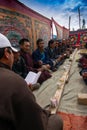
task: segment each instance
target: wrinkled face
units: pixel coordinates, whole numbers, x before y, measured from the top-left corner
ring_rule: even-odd
[[[25,52],[29,52],[30,48],[30,42],[24,42],[24,44],[20,46],[23,51]]]

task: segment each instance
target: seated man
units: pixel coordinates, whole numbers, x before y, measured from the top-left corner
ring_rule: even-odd
[[[24,60],[20,55],[20,49],[19,45],[15,45],[14,48],[18,51],[14,52],[13,50],[14,58],[14,62],[12,68],[13,71],[18,74],[25,79],[25,76],[26,78],[28,71],[27,73],[26,65]],[[28,84],[28,85],[32,91],[33,91],[40,88],[40,84],[38,83],[34,84]]]
[[[69,37],[67,40],[66,38],[66,48],[67,46],[66,50],[68,53],[68,55],[72,54],[73,51],[72,46],[70,42],[70,41]]]
[[[62,54],[62,49],[61,44],[62,44],[60,40],[55,40],[55,44],[56,42],[55,47],[55,58],[59,58],[60,59],[58,65],[58,66],[62,64],[63,64],[64,60],[64,54]]]
[[[81,77],[82,76],[85,83],[87,86],[87,68],[84,69],[83,68],[80,72]]]
[[[82,68],[87,68],[87,55],[83,55],[79,60],[78,62],[78,66]]]
[[[35,63],[33,64],[38,68],[39,67],[43,67],[48,70],[49,69],[51,68],[52,64],[52,62],[48,57],[45,52],[44,47],[44,43],[43,39],[38,39],[36,43],[37,44],[37,48],[34,52],[33,50],[32,56]]]
[[[24,60],[20,55],[20,47],[17,46],[19,45],[16,45],[13,47],[17,49],[17,52],[14,52],[13,50],[14,58],[14,62],[12,68],[13,71],[21,76],[21,77],[25,78],[28,72],[27,73],[26,65]]]
[[[44,68],[39,67],[41,68],[35,68],[34,66],[34,62],[32,56],[30,52],[30,41],[27,39],[24,38],[19,41],[19,42],[21,50],[20,53],[23,58],[25,61],[25,62],[27,69],[28,73],[30,71],[36,72],[37,74],[38,71],[42,71],[41,75],[38,81],[40,84],[44,82],[46,80],[52,76],[49,71],[45,70],[44,69]]]
[[[80,74],[83,78],[86,84],[87,84],[87,55],[84,55],[84,57],[83,55],[81,59],[80,57],[79,64],[78,65],[82,68],[80,72]]]
[[[48,111],[40,107],[37,103],[35,97],[28,87],[26,83],[23,78],[22,78],[18,75],[12,71],[11,71],[14,60],[13,50],[14,52],[15,50],[11,45],[11,44],[7,38],[4,35],[0,34],[0,85],[1,83],[0,88],[0,130],[63,130],[63,122],[60,116],[56,115],[57,114],[51,115],[50,111]]]
[[[81,57],[78,62],[78,66],[82,68],[87,68],[87,42],[84,46],[84,47],[85,48],[80,50]]]
[[[55,47],[56,45],[56,41],[53,39],[51,39],[48,43],[48,45],[45,49],[46,52],[49,59],[50,59],[53,64],[53,68],[51,69],[56,70],[57,70],[57,69],[60,64],[60,63],[62,56],[60,55],[61,56],[56,55]]]
[[[80,74],[83,78],[83,79],[85,82],[87,86],[87,52],[86,54],[83,50],[83,53],[79,53],[83,56],[79,59],[79,64],[78,65],[82,68],[80,72]],[[87,42],[84,47],[85,48],[85,52],[87,48]]]
[[[66,39],[62,39],[61,45],[62,43],[61,48],[64,61],[67,57],[68,59],[70,55],[69,47],[69,44],[68,44]]]

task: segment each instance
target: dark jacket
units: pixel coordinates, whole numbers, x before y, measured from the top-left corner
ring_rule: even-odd
[[[55,60],[56,58],[55,48],[53,49],[52,50],[49,46],[45,48],[45,50],[49,58],[50,59]]]
[[[27,69],[28,73],[30,71],[37,72],[37,70],[38,69],[34,68],[34,62],[32,58],[32,55],[29,53],[27,53],[22,50],[21,49],[20,53],[22,57],[25,61],[25,62]]]
[[[54,58],[58,58],[61,54],[61,51],[59,47],[55,47],[55,51],[56,57]]]
[[[21,77],[25,78],[28,72],[27,71],[26,65],[24,59],[20,56],[18,60],[14,62],[13,67],[12,65],[12,70],[16,73],[20,75]]]
[[[18,75],[11,71],[8,66],[1,63],[0,64],[0,130],[46,130],[49,114],[50,113],[46,113],[48,112],[44,110],[37,104],[34,96],[30,90],[27,86],[27,85],[23,78],[22,78]]]
[[[35,65],[39,66],[38,65],[38,61],[40,60],[44,63],[42,64],[50,64],[48,65],[52,66],[52,62],[48,56],[45,50],[44,50],[42,54],[38,48],[34,51],[33,50],[32,56],[35,63]]]
[[[28,53],[21,51],[21,56],[24,58],[26,65],[28,73],[29,71],[36,72],[37,74],[38,70],[37,68],[34,68],[34,62],[32,57],[30,53]],[[39,83],[41,84],[52,76],[49,72],[45,70],[44,72],[43,70],[38,80]]]

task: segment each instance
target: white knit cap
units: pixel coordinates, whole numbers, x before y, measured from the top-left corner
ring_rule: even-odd
[[[3,48],[10,47],[14,52],[18,52],[18,50],[13,47],[12,46],[10,42],[7,38],[7,37],[0,33],[0,48]]]

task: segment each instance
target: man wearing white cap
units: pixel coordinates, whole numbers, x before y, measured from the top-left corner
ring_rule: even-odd
[[[2,34],[0,34],[0,49],[2,52],[2,59],[0,55],[0,62],[5,63],[10,67],[11,70],[13,63],[14,59],[12,51],[17,52],[17,50],[11,46],[11,44],[7,38]],[[10,61],[10,62],[9,63],[9,61]]]
[[[62,130],[63,128],[63,126],[62,121],[60,117],[56,115],[50,116],[50,112],[47,111],[43,109],[37,104],[34,96],[27,85],[23,78],[22,78],[18,75],[10,70],[12,67],[12,66],[14,59],[12,51],[18,51],[12,47],[9,41],[4,35],[0,34],[0,130]]]

